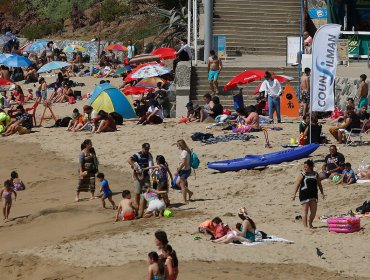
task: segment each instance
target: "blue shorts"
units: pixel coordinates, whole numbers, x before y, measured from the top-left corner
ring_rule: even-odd
[[[182,180],[187,180],[187,179],[191,174],[191,169],[187,170],[181,170],[178,175]]]
[[[36,97],[41,97],[41,91],[37,90],[36,91],[35,93]]]
[[[210,81],[218,79],[219,75],[219,70],[210,70],[208,74],[208,81]]]
[[[45,90],[41,90],[41,95],[43,99],[47,99],[47,92]]]

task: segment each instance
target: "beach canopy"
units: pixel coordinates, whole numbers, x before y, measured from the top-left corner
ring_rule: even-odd
[[[84,52],[86,49],[84,47],[77,45],[70,45],[66,46],[63,50],[63,52],[68,53],[78,52],[76,51]]]
[[[9,67],[27,67],[33,64],[29,59],[23,56],[15,55],[11,55],[1,63]]]
[[[158,48],[160,49],[153,50],[150,54],[157,55],[162,59],[164,60],[171,59],[175,59],[176,57],[176,53],[175,49],[171,48]]]
[[[50,71],[59,69],[70,66],[71,64],[61,61],[53,61],[51,62],[46,64],[40,68],[37,72],[38,73],[43,73],[48,72]]]
[[[147,78],[161,76],[170,73],[172,70],[166,67],[159,64],[151,64],[153,65],[148,65],[139,69],[132,74],[132,78],[140,79],[141,78]]]
[[[119,44],[110,44],[112,45],[107,45],[109,46],[105,47],[105,50],[118,51],[127,52],[128,48],[127,50],[127,47],[124,46]]]
[[[31,42],[27,44],[20,48],[21,51],[26,52],[40,52],[38,51],[42,50],[46,49],[47,43],[50,42],[45,40],[41,40],[39,41]]]
[[[149,62],[155,61],[159,62],[160,60],[160,56],[151,54],[140,54],[132,58],[129,62],[130,65],[134,64],[136,65]]]
[[[157,83],[162,83],[162,85],[165,84],[165,80],[159,77],[150,77],[152,78],[147,78],[143,79],[135,85],[139,87],[151,88],[155,88],[157,87]]]
[[[92,96],[90,99],[89,105],[93,107],[97,112],[103,110],[108,113],[115,112],[119,113],[123,118],[133,118],[137,117],[136,113],[132,105],[125,95],[117,88],[113,86],[109,83],[104,83],[95,86]]]

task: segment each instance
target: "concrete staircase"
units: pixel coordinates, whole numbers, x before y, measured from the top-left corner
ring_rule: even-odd
[[[203,105],[203,95],[211,92],[209,86],[208,79],[207,67],[203,66],[196,67],[192,67],[191,89],[190,100],[195,104]],[[233,109],[233,92],[236,93],[238,92],[238,87],[232,91],[223,91],[223,86],[231,79],[238,74],[246,70],[246,67],[239,67],[228,66],[223,68],[219,80],[219,86],[220,92],[219,96],[222,104],[225,108]],[[249,69],[255,69],[268,70],[273,72],[276,74],[287,75],[295,78],[290,84],[296,89],[298,83],[297,79],[297,75],[298,69],[291,67],[274,67],[268,68],[258,67],[254,67]],[[253,92],[260,82],[261,81],[256,81],[249,84],[242,85],[243,88],[244,102],[246,106],[255,104],[256,100]]]
[[[286,55],[286,35],[299,35],[300,13],[300,1],[296,0],[283,0],[279,1],[265,0],[214,0],[213,35],[226,35],[226,45],[228,55],[254,54],[257,55]]]

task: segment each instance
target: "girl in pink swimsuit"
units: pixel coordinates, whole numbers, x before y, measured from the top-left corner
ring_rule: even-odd
[[[8,180],[4,182],[4,187],[0,192],[0,197],[2,198],[3,204],[3,210],[4,220],[7,221],[8,219],[12,203],[12,193],[14,193],[15,199],[16,201],[17,194],[13,189],[13,184],[11,180]]]

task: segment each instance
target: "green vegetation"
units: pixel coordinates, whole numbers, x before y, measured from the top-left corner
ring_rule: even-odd
[[[64,25],[60,22],[51,22],[53,23],[38,24],[26,26],[22,31],[22,33],[26,38],[30,40],[39,39],[51,34],[56,33],[62,30]]]
[[[104,0],[101,5],[102,5],[101,10],[101,14],[102,20],[110,22],[114,21],[117,17],[131,14],[131,11],[130,7],[127,2],[123,2],[118,0]]]

